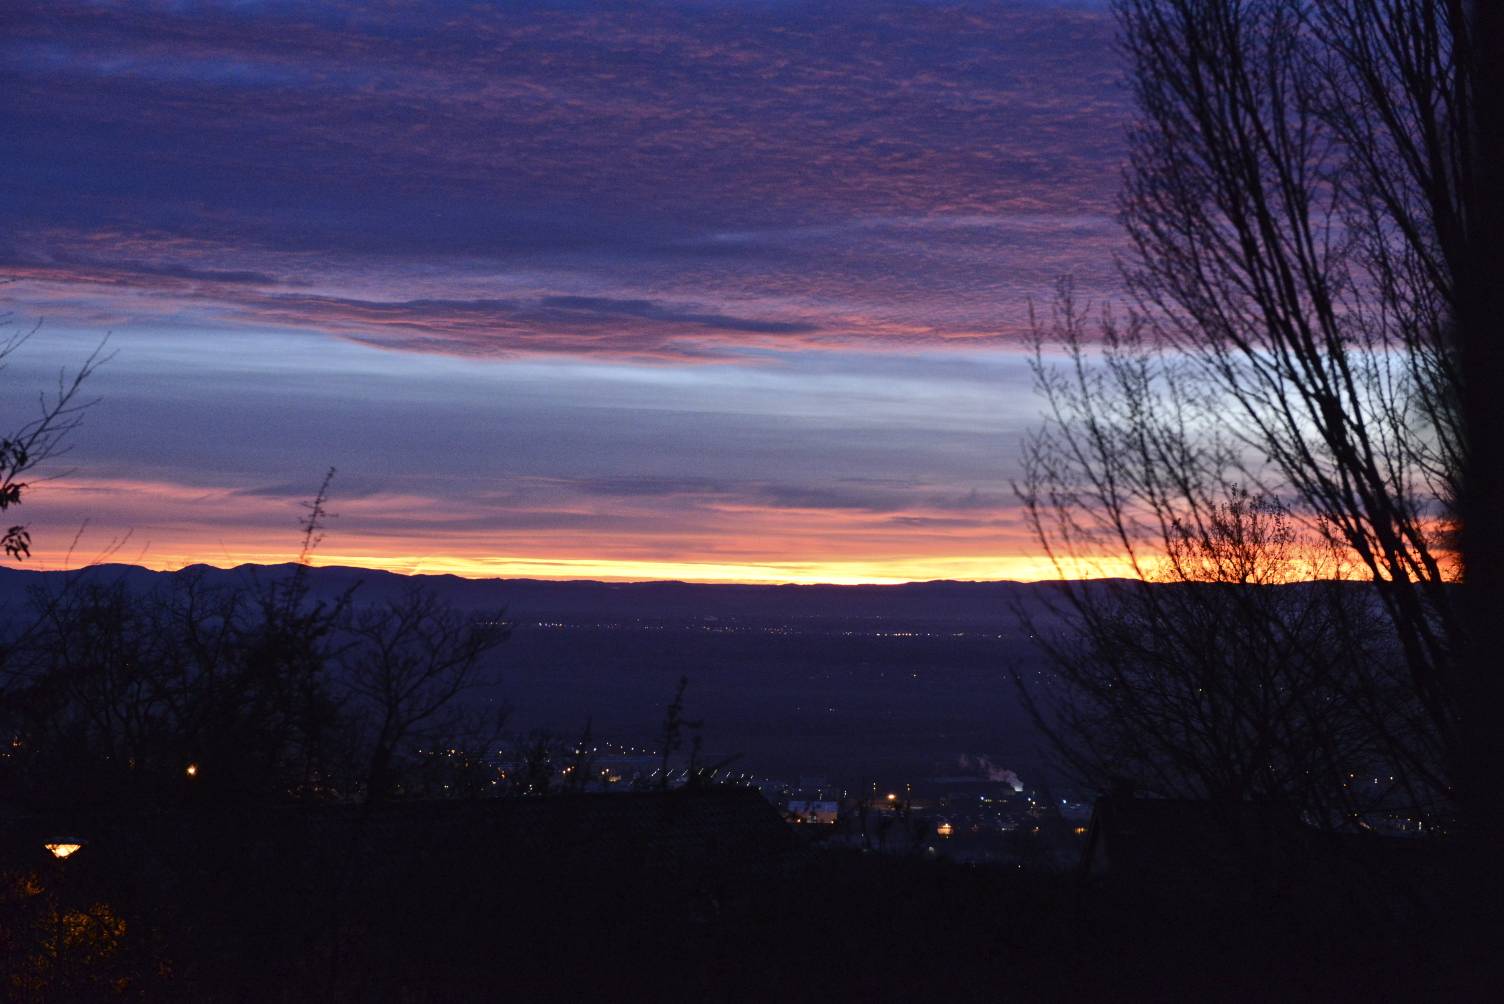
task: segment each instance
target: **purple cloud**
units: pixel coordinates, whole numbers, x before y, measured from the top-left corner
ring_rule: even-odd
[[[227,9],[62,2],[15,11],[0,49],[6,132],[19,156],[0,200],[12,235],[0,266],[29,281],[17,295],[70,317],[211,318],[222,324],[319,330],[390,348],[464,354],[564,353],[694,360],[770,345],[889,348],[1006,338],[1019,328],[1023,301],[1069,271],[1088,289],[1109,287],[1122,100],[1110,51],[1111,21],[1100,11],[969,3],[651,4],[605,9],[445,4],[256,4]]]

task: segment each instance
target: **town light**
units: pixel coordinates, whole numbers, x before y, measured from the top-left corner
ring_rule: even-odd
[[[185,775],[190,778],[194,778],[198,775],[199,769],[196,762],[191,762],[185,766]]]
[[[44,847],[57,859],[66,859],[82,848],[83,844],[82,840],[70,839],[45,843]]]

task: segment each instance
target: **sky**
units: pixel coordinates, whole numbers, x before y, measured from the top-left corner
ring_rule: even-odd
[[[86,421],[18,509],[34,535],[33,567],[71,567],[104,557],[162,568],[293,559],[303,502],[336,467],[320,562],[467,575],[784,582],[1036,578],[1054,574],[1024,525],[1014,490],[1023,438],[1040,417],[1022,342],[1029,312],[1067,275],[1089,300],[1112,296],[1123,239],[1114,215],[1128,110],[1110,15],[1095,3],[684,2],[619,4],[39,2],[8,5],[0,46],[0,128],[10,151],[0,196],[0,293],[12,332],[37,330],[0,372],[0,418],[10,430],[34,415],[38,397],[108,337],[108,361],[88,380]]]

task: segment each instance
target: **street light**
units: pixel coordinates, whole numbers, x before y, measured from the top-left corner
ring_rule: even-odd
[[[84,844],[82,840],[74,839],[60,839],[45,843],[44,847],[56,858],[60,860],[68,858],[82,848]]]
[[[44,843],[44,847],[59,863],[48,869],[56,873],[49,899],[49,909],[53,916],[54,928],[50,950],[52,963],[64,984],[71,980],[71,973],[74,964],[70,957],[67,934],[68,915],[65,908],[71,898],[67,891],[72,877],[69,873],[76,870],[76,866],[65,866],[60,863],[83,848],[84,842],[81,838],[59,836]]]

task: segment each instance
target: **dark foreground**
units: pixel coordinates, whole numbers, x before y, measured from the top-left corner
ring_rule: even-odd
[[[1225,872],[1087,881],[1074,874],[958,865],[942,860],[821,849],[797,837],[754,792],[703,791],[340,807],[241,808],[60,821],[13,815],[3,822],[2,996],[11,1000],[438,1001],[510,999],[701,1000],[1123,1000],[1485,1000],[1499,939],[1441,888],[1433,862],[1402,862],[1414,884],[1369,861],[1316,871],[1298,867],[1232,881]],[[85,846],[67,860],[54,859],[41,845],[59,839],[62,824]]]

